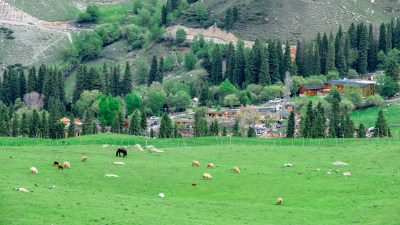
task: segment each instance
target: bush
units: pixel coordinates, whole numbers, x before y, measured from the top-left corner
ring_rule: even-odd
[[[357,79],[359,77],[357,72],[353,69],[349,69],[349,70],[347,74],[347,78],[350,79]]]
[[[237,98],[235,94],[229,94],[231,95],[227,95],[224,100],[224,102],[223,100],[224,106],[228,106],[232,107],[235,106],[240,105],[239,99]]]
[[[103,42],[100,36],[95,32],[90,33],[86,31],[82,31],[79,37],[76,41],[75,44],[81,58],[83,60],[87,59],[88,60],[95,59],[99,57],[103,54],[103,50],[102,45],[103,47]]]
[[[177,43],[181,43],[185,41],[186,39],[186,34],[185,30],[180,28],[180,29],[177,30],[176,35],[176,41]]]
[[[336,71],[329,71],[326,76],[326,77],[328,81],[331,80],[338,80],[340,77],[338,72]]]
[[[100,13],[99,8],[96,4],[92,4],[87,6],[86,12],[82,12],[79,14],[77,22],[79,23],[83,23],[90,22],[97,23],[99,20]]]
[[[124,33],[124,39],[125,37],[130,45],[131,45],[132,49],[136,49],[145,47],[148,43],[149,39],[149,34],[146,28],[141,28],[135,25],[132,24],[130,25],[125,26]]]
[[[120,37],[121,36],[119,27],[115,24],[107,23],[105,24],[97,25],[94,30],[101,38],[103,41],[103,45],[107,45],[112,43],[119,39]]]
[[[353,103],[350,101],[346,99],[343,99],[339,104],[339,108],[342,114],[346,114],[354,110],[355,107]]]
[[[374,94],[376,95],[372,95],[367,98],[365,102],[366,104],[366,106],[371,106],[380,107],[383,103],[383,98],[378,94]]]
[[[197,56],[196,58],[195,54],[191,51],[185,53],[184,61],[184,65],[185,69],[190,70],[194,69],[197,62]]]

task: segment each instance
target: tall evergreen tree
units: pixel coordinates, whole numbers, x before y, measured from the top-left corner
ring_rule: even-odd
[[[205,113],[203,110],[199,110],[195,112],[194,121],[194,136],[197,137],[203,137],[207,135],[208,131],[208,127],[207,122],[205,117]]]
[[[11,136],[13,137],[17,137],[19,134],[19,118],[18,113],[14,113],[13,119],[12,121],[11,132]]]
[[[304,77],[307,77],[311,75],[320,75],[318,74],[314,74],[315,69],[314,68],[314,47],[312,42],[310,41],[308,44],[306,52],[306,57],[305,72]]]
[[[350,38],[351,44],[351,48],[356,48],[357,46],[357,39],[356,28],[353,22],[352,22],[349,28],[348,33]]]
[[[262,47],[261,62],[260,71],[258,79],[260,85],[261,84],[263,86],[270,85],[271,83],[270,75],[269,70],[269,61],[268,50],[266,46],[264,46]]]
[[[340,129],[339,126],[339,103],[336,98],[332,100],[331,109],[332,109],[331,111],[329,121],[330,119],[329,130],[329,137],[331,138],[335,138],[338,136],[338,132],[336,132]]]
[[[115,113],[114,116],[111,127],[111,132],[114,133],[120,133],[120,126],[118,113]]]
[[[288,138],[294,138],[295,130],[295,118],[294,111],[291,111],[288,121],[286,136]]]
[[[153,56],[151,67],[149,72],[148,85],[149,86],[156,80],[158,65],[157,61],[157,57],[155,56]]]
[[[28,79],[26,89],[26,93],[30,93],[36,91],[36,73],[37,73],[35,68],[34,66],[29,69]]]
[[[129,126],[129,133],[132,135],[138,135],[138,136],[142,134],[141,119],[141,114],[139,110],[135,110],[133,114],[132,113],[131,118]]]
[[[345,54],[344,50],[345,46],[345,40],[342,38],[339,40],[337,53],[336,58],[336,63],[337,69],[340,75],[342,76],[347,74],[347,68]]]
[[[164,72],[164,61],[163,57],[160,57],[160,60],[158,66],[156,77],[155,81],[162,83],[163,82]]]
[[[313,60],[314,71],[313,74],[318,75],[322,74],[321,73],[321,63],[320,54],[319,45],[317,44],[316,43],[315,48]]]
[[[228,47],[228,50],[226,58],[226,67],[225,78],[226,76],[229,80],[233,81],[234,74],[233,76],[234,71],[236,58],[235,49],[235,48],[231,41]]]
[[[366,74],[367,70],[368,62],[367,63],[368,55],[368,34],[366,26],[364,26],[361,22],[361,31],[359,43],[359,49],[358,68],[358,72],[361,74]]]
[[[397,20],[396,26],[394,30],[393,41],[393,47],[397,49],[400,49],[400,20]]]
[[[291,51],[290,46],[290,42],[287,40],[286,42],[284,55],[283,57],[282,70],[286,73],[288,71],[290,72],[292,69]]]
[[[283,82],[284,82],[285,76],[285,72],[283,66],[283,55],[284,55],[281,41],[282,40],[278,39],[276,41],[276,50],[277,58],[279,66],[280,81]]]
[[[23,69],[22,68],[19,74],[19,81],[20,89],[19,87],[20,92],[19,96],[22,100],[23,98],[23,97],[26,93],[26,77]]]
[[[234,23],[233,19],[233,15],[232,8],[228,8],[226,12],[225,19],[225,28],[228,32],[229,31],[233,28]]]
[[[387,123],[386,119],[383,114],[383,112],[381,109],[379,112],[378,118],[375,125],[374,132],[374,137],[391,137],[391,134],[390,129]]]
[[[387,42],[386,31],[386,27],[384,23],[383,22],[380,26],[379,39],[379,46],[378,44],[379,51],[384,51],[382,52],[387,53],[387,45],[388,47]]]
[[[253,46],[252,45],[252,50],[254,54],[254,69],[256,78],[256,82],[258,82],[259,72],[260,74],[261,63],[262,57],[263,45],[260,39],[258,38],[256,38],[256,40]]]
[[[346,124],[344,132],[344,137],[347,138],[354,138],[355,129],[354,127],[354,123],[351,119],[349,115],[347,113],[345,121]]]
[[[22,115],[22,118],[20,122],[20,127],[19,125],[20,129],[19,132],[23,137],[27,137],[29,133],[28,123],[26,114],[25,111]]]
[[[37,137],[40,133],[39,126],[40,128],[40,117],[38,112],[35,108],[33,111],[32,118],[29,125],[30,137],[35,138],[33,137]]]
[[[43,83],[45,78],[46,70],[47,70],[45,65],[42,64],[39,68],[38,73],[38,77],[36,81],[37,81],[36,84],[36,89],[39,93],[43,93],[42,91]]]
[[[173,134],[173,129],[171,120],[168,115],[169,114],[165,112],[162,117],[161,122],[159,133],[159,137],[162,138],[171,138]]]
[[[58,68],[57,73],[58,77],[57,78],[58,87],[59,99],[61,103],[65,103],[66,102],[65,93],[65,87],[64,76],[63,72],[59,69]]]
[[[351,44],[350,37],[348,33],[346,33],[345,36],[345,40],[344,53],[346,61],[347,69],[347,71],[350,66],[351,61],[350,58],[350,52]]]
[[[214,47],[212,55],[211,72],[211,83],[215,85],[219,85],[222,81],[223,76],[222,71],[222,58],[220,50],[218,44],[214,46]]]
[[[279,68],[279,63],[277,49],[277,45],[275,41],[270,40],[268,47],[269,53],[269,66],[271,81],[271,83],[275,83],[281,80]]]
[[[367,60],[368,66],[368,71],[372,72],[376,70],[377,69],[378,61],[377,54],[378,56],[378,47],[376,42],[374,38],[373,29],[372,23],[371,25],[370,23],[369,32],[369,36],[368,41],[369,43]]]
[[[75,127],[76,127],[75,123],[75,119],[73,114],[71,113],[70,112],[69,119],[70,119],[70,123],[68,127],[68,136],[69,138],[74,137],[75,137]]]
[[[104,77],[102,78],[104,82],[104,85],[103,90],[100,91],[105,95],[108,95],[109,93],[109,71],[107,66],[105,62],[103,65],[102,76]]]
[[[84,120],[83,124],[82,133],[83,135],[87,135],[92,134],[93,130],[92,123],[94,118],[93,111],[89,108],[87,108],[85,112]]]
[[[122,91],[124,96],[132,92],[132,78],[131,69],[129,63],[130,62],[126,62],[125,75],[124,73],[123,83],[123,87],[122,85],[123,90]]]
[[[362,122],[359,126],[358,133],[358,138],[365,138],[366,134],[366,129],[364,125],[363,124]]]
[[[245,80],[245,68],[246,62],[244,52],[244,47],[242,43],[238,43],[237,48],[236,58],[235,63],[234,76],[231,84],[238,85],[240,88]]]
[[[240,136],[239,127],[240,129],[239,125],[238,120],[235,120],[235,123],[233,127],[233,136],[237,137]]]
[[[145,111],[143,111],[139,114],[141,114],[141,121],[140,126],[143,134],[146,135],[147,135],[147,119]]]
[[[84,81],[85,79],[86,74],[85,69],[83,65],[79,65],[77,69],[76,74],[75,86],[73,94],[73,102],[74,102],[78,101],[82,92],[86,89]]]
[[[321,53],[320,58],[321,56],[321,70],[322,74],[327,74],[327,71],[325,71],[326,65],[327,54],[329,46],[329,42],[326,33],[325,32],[322,41],[322,46],[320,50]]]
[[[248,52],[246,60],[245,73],[246,80],[246,84],[252,84],[256,83],[257,80],[256,79],[255,62],[254,51],[252,50]]]
[[[334,71],[336,70],[335,65],[335,54],[334,43],[330,41],[328,48],[326,60],[325,69],[325,73],[328,73],[330,71]]]
[[[164,5],[162,6],[161,21],[161,26],[165,25],[163,26],[167,25],[167,19],[168,13],[166,5]]]
[[[388,52],[389,51],[392,49],[392,28],[390,23],[388,23],[387,26],[386,32],[387,31],[386,37],[387,41],[386,39],[386,46],[387,44],[386,48]]]
[[[20,98],[20,87],[21,89],[20,82],[18,72],[15,70],[13,69],[9,71],[10,80],[9,81],[9,90],[8,90],[10,94],[11,100],[11,102],[16,102],[14,101],[18,98]]]

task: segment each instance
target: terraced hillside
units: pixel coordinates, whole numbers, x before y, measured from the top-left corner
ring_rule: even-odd
[[[362,21],[375,24],[390,20],[400,16],[400,5],[398,0],[332,0],[328,1],[314,0],[282,0],[278,1],[266,0],[261,1],[253,0],[203,0],[209,13],[222,22],[224,19],[226,10],[235,5],[239,7],[241,15],[232,32],[241,38],[247,40],[254,40],[257,36],[265,39],[279,37],[285,39],[295,40],[301,38],[308,38],[315,37],[317,32],[329,32],[332,28],[335,32],[341,23],[346,28],[351,22],[358,23]],[[189,16],[195,13],[195,7],[191,7],[189,12],[183,17],[181,22],[188,26],[200,26],[195,22],[197,21]]]

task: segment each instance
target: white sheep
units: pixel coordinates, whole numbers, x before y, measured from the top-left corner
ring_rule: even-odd
[[[64,161],[64,167],[69,169],[70,167],[70,163],[66,161]]]
[[[18,190],[22,192],[29,192],[27,189],[23,188],[15,188],[15,190]]]
[[[38,174],[38,170],[34,167],[31,167],[30,170],[31,174],[32,173]]]

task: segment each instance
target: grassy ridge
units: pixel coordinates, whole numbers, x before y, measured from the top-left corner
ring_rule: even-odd
[[[397,224],[400,219],[398,202],[400,194],[398,161],[400,152],[395,144],[373,145],[353,147],[312,147],[297,149],[286,147],[245,146],[241,145],[176,148],[166,148],[166,153],[152,153],[129,150],[127,158],[115,158],[115,148],[103,148],[99,146],[34,146],[29,148],[17,147],[0,147],[0,224],[89,224],[93,223],[108,224],[189,224],[195,222],[199,224],[346,224],[354,223],[365,224]],[[60,171],[51,165],[54,160],[71,162],[71,169]],[[212,181],[200,179],[204,172],[209,172],[213,177]],[[349,163],[349,166],[335,166],[330,163],[338,160]],[[12,190],[16,187],[23,187],[34,192],[24,193]],[[39,169],[39,175],[30,174],[29,169],[32,165]],[[201,168],[191,167],[191,160],[199,160]],[[205,164],[210,161],[214,163],[216,169],[206,169]],[[279,206],[275,205],[277,197],[283,197],[283,205]],[[108,178],[103,176],[108,173],[117,174],[120,178]],[[241,174],[235,174],[232,170],[232,166],[239,166]],[[87,163],[80,162],[83,153],[89,158]],[[125,166],[112,165],[114,161],[126,162]],[[293,163],[293,167],[281,167],[286,162]],[[343,176],[341,172],[350,171],[352,176]],[[165,198],[156,197],[159,192],[165,193]],[[197,187],[192,187],[191,183],[196,183]],[[333,172],[338,168],[341,173]]]

